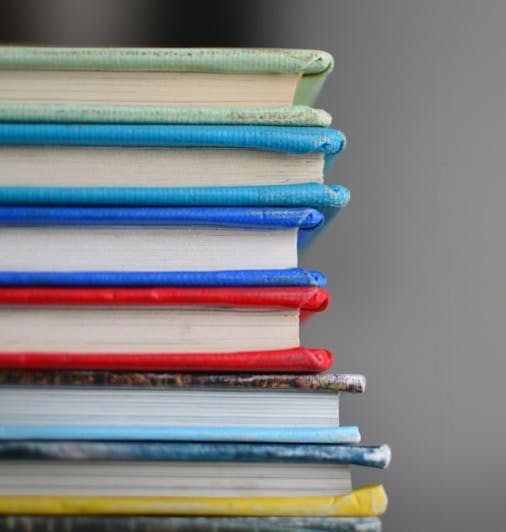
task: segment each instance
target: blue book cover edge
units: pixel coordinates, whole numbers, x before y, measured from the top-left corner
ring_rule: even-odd
[[[298,268],[282,270],[242,270],[232,271],[150,272],[116,272],[112,271],[94,272],[59,272],[37,271],[24,272],[0,271],[0,286],[102,286],[106,287],[123,286],[177,286],[186,287],[213,286],[307,286],[324,287],[327,281],[324,273]]]

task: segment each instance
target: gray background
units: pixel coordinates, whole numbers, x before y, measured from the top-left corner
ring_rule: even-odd
[[[335,352],[338,371],[365,373],[369,381],[366,395],[343,398],[343,422],[360,424],[365,443],[390,442],[394,457],[389,471],[355,470],[355,484],[383,481],[390,496],[390,508],[384,519],[385,530],[505,530],[502,518],[506,474],[504,393],[505,275],[505,114],[506,2],[453,0],[433,1],[358,1],[154,2],[90,0],[86,1],[8,2],[0,26],[4,40],[76,45],[237,45],[321,48],[332,52],[337,63],[318,104],[334,114],[334,126],[346,132],[350,145],[335,165],[327,181],[343,183],[353,191],[350,205],[303,259],[304,265],[327,272],[333,303],[330,310],[308,324],[304,337],[307,345],[327,346]]]

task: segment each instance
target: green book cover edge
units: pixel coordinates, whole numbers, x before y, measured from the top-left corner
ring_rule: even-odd
[[[165,124],[202,124],[217,125],[222,124],[255,125],[310,126],[326,127],[330,125],[332,118],[327,112],[321,109],[316,109],[303,105],[284,107],[239,107],[235,108],[223,107],[189,107],[102,105],[22,104],[7,104],[0,104],[0,121],[7,122],[61,122],[84,123],[126,123]]]

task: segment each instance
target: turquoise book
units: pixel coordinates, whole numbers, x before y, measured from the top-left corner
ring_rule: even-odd
[[[349,190],[339,185],[325,186],[324,176],[345,146],[345,136],[337,130],[319,127],[240,126],[88,124],[38,124],[0,123],[0,144],[2,151],[0,162],[0,202],[14,204],[62,204],[212,206],[309,206],[322,210],[328,215],[338,212],[349,200]]]

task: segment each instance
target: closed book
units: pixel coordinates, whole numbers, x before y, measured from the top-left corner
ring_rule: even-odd
[[[199,125],[93,124],[0,123],[0,187],[107,188],[135,187],[159,188],[233,186],[257,186],[323,183],[325,172],[345,146],[345,138],[341,132],[329,128],[252,125]]]
[[[268,270],[296,268],[298,261],[298,251],[323,224],[323,214],[311,208],[181,207],[82,207],[2,206],[0,210],[0,246],[11,251],[0,256],[0,272],[142,272],[250,270]]]
[[[85,105],[93,108],[111,105],[152,106],[262,106],[266,107],[297,104],[312,105],[326,77],[333,68],[333,60],[330,54],[317,50],[257,48],[76,48],[17,46],[2,46],[0,50],[0,94],[4,102],[15,104],[40,103],[58,105]]]
[[[313,313],[324,310],[328,303],[328,293],[317,287],[208,287],[202,288],[182,287],[126,288],[0,287],[0,332],[3,342],[0,352],[0,368],[105,369],[200,371],[278,371],[310,372],[328,369],[333,362],[329,351],[299,347],[300,322]]]
[[[366,380],[360,375],[332,374],[325,375],[267,374],[250,375],[149,373],[90,371],[31,371],[0,369],[0,439],[38,439],[61,440],[78,438],[84,440],[217,441],[295,443],[358,443],[360,436],[357,427],[339,426],[339,392],[363,392]]]
[[[374,447],[335,445],[255,444],[167,442],[85,442],[30,441],[0,442],[0,495],[43,496],[48,494],[120,496],[199,496],[203,497],[254,496],[308,496],[345,494],[352,490],[351,463],[378,467],[386,467],[391,453],[387,446]]]
[[[132,532],[205,532],[212,530],[216,532],[282,532],[303,531],[322,532],[326,531],[341,532],[381,532],[381,521],[375,517],[356,518],[352,517],[233,517],[149,516],[53,515],[5,515],[0,517],[0,528],[6,532],[88,532],[92,530],[98,532],[109,532],[113,530],[128,530]]]

